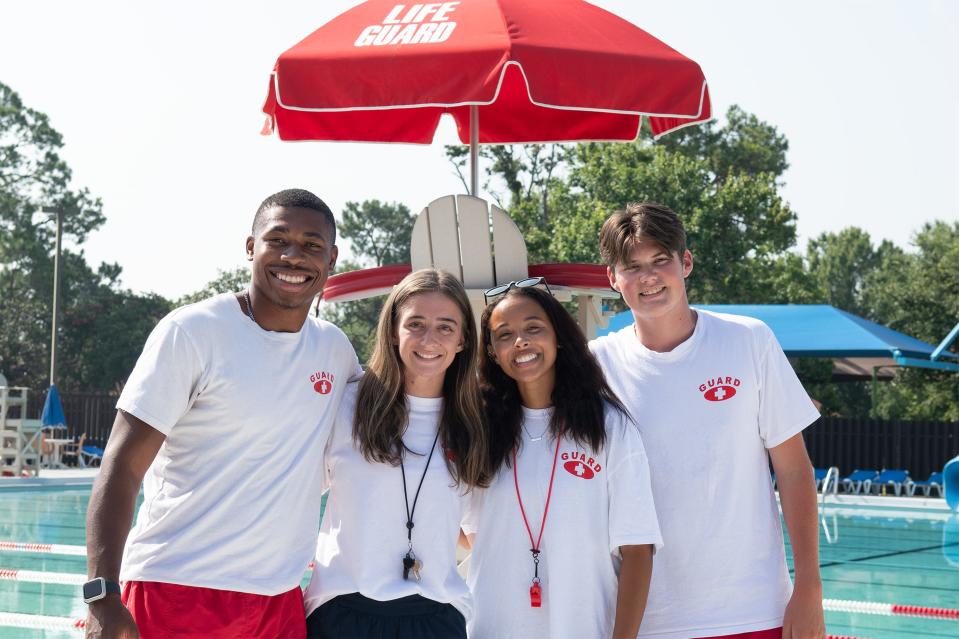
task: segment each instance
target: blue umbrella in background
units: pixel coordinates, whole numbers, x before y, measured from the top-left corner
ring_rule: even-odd
[[[51,384],[45,399],[41,419],[42,427],[66,427],[66,420],[58,391],[55,384]]]

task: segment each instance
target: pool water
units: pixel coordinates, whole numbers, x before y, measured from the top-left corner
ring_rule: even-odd
[[[959,516],[950,521],[942,514],[864,514],[848,509],[825,510],[825,526],[820,526],[821,562],[825,598],[959,609]],[[0,490],[0,541],[84,545],[85,514],[90,490],[43,490],[24,491]],[[959,620],[933,619],[826,611],[827,633],[867,639],[943,638],[959,636]],[[78,586],[0,580],[0,611],[80,619],[86,616],[86,607],[80,599]],[[18,552],[0,549],[0,569],[86,574],[84,557]],[[81,632],[38,630],[0,626],[0,639],[45,639],[79,637]]]
[[[959,516],[951,520],[943,514],[870,511],[869,516],[851,509],[826,508],[820,527],[820,562],[825,598],[889,604],[912,605],[934,608],[959,609],[959,532]],[[827,633],[834,635],[879,639],[959,637],[959,620],[873,615],[858,613],[826,611]]]
[[[44,489],[24,491],[0,490],[0,540],[22,542],[85,545],[85,516],[90,489],[52,491]],[[77,619],[86,617],[86,606],[79,597],[79,588],[73,585],[49,584],[1,580],[0,585],[0,611],[25,613]],[[86,557],[43,554],[0,550],[0,568],[50,572],[86,574]],[[0,627],[0,639],[46,639],[82,636],[80,632],[66,632],[33,630],[21,628]]]

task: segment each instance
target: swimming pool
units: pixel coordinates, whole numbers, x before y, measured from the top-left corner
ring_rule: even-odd
[[[918,512],[853,509],[826,506],[820,528],[820,563],[827,609],[826,622],[828,634],[875,639],[887,639],[959,637],[959,619],[911,616],[899,614],[867,614],[862,610],[883,608],[863,604],[892,604],[930,609],[959,610],[959,518],[950,519],[944,512]],[[857,612],[842,611],[838,608],[852,609]],[[843,605],[838,601],[855,602]]]
[[[88,488],[67,490],[38,489],[25,491],[0,489],[0,541],[55,544],[81,546],[85,543],[85,514],[90,492]],[[85,604],[79,599],[77,585],[53,583],[41,583],[10,578],[15,574],[7,571],[24,571],[86,575],[85,557],[16,551],[0,547],[0,576],[0,613],[21,613],[63,618],[80,619],[86,616]],[[20,627],[0,626],[0,639],[51,639],[83,636],[80,631],[56,630],[36,630]]]
[[[959,517],[951,521],[944,513],[864,510],[826,506],[825,525],[820,528],[822,570],[825,599],[884,604],[897,604],[954,610],[959,609]],[[41,620],[40,615],[61,620],[61,629],[31,629],[20,626],[0,625],[0,639],[63,639],[82,636],[81,630],[69,630],[69,622],[85,618],[86,607],[79,598],[78,586],[67,583],[39,583],[28,579],[75,575],[73,581],[85,580],[85,560],[84,556],[29,552],[0,544],[0,622],[10,623],[9,612],[30,616],[13,618],[18,623]],[[43,489],[25,491],[0,488],[0,542],[57,544],[68,548],[84,545],[84,521],[90,489]],[[959,620],[843,612],[834,606],[825,613],[829,634],[869,639],[886,639],[959,637]]]

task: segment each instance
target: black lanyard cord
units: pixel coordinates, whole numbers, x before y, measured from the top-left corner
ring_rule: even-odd
[[[406,524],[408,540],[412,551],[412,530],[414,526],[413,519],[414,514],[421,488],[431,461],[439,436],[439,429],[438,429],[431,448],[414,497],[412,511],[409,504],[404,462],[402,456],[400,462],[403,483],[404,497],[407,515],[407,520]]]

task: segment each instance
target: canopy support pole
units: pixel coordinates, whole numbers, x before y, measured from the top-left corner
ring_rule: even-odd
[[[470,183],[471,187],[470,191],[470,195],[478,198],[478,155],[479,133],[479,121],[478,106],[470,105]]]
[[[959,335],[959,323],[957,323],[946,337],[937,347],[931,355],[929,360],[937,361],[942,354]]]

